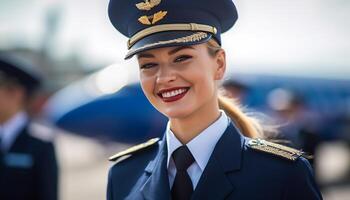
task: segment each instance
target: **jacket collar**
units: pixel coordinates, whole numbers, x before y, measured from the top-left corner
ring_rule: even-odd
[[[242,151],[245,140],[243,136],[239,132],[231,122],[220,139],[217,144],[204,171],[194,192],[192,199],[223,199],[230,194],[234,190],[234,186],[228,176],[229,174],[239,170],[241,166]],[[144,199],[155,200],[159,200],[170,199],[170,189],[167,168],[167,149],[165,136],[164,136],[158,153],[154,160],[149,163],[144,172],[149,175],[149,176],[145,183],[141,188],[141,192]]]
[[[1,126],[1,136],[0,134],[1,140],[0,147],[4,152],[9,151],[13,148],[14,144],[27,125],[29,120],[27,114],[23,111],[16,113],[14,116]]]
[[[244,142],[244,138],[238,131],[231,122],[223,135],[218,142],[208,163],[194,192],[192,199],[224,199],[231,193],[232,193],[235,187],[229,177],[229,174],[238,171],[241,167],[241,163],[242,153]],[[209,193],[206,191],[210,191]]]
[[[145,169],[146,173],[150,175],[141,189],[141,192],[144,198],[144,199],[151,200],[161,200],[170,199],[170,189],[168,177],[167,166],[167,148],[165,136],[164,136],[158,153],[154,160],[150,162],[146,168]]]

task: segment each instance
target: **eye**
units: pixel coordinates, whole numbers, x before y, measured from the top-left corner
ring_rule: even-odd
[[[158,65],[155,63],[145,63],[147,64],[142,64],[140,67],[140,69],[149,69]]]
[[[182,55],[177,57],[176,57],[174,61],[175,62],[182,62],[191,58],[192,58],[192,56],[186,55]]]

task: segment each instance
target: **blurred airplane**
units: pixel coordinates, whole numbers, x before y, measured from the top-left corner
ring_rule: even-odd
[[[122,142],[131,143],[138,143],[152,137],[162,137],[167,122],[166,118],[152,107],[144,96],[140,86],[137,82],[131,83],[126,72],[122,70],[123,66],[110,66],[68,86],[57,92],[48,102],[44,111],[44,116],[57,126],[72,133]],[[234,74],[228,78],[244,86],[246,94],[244,95],[244,99],[241,103],[251,109],[265,112],[271,110],[271,97],[273,105],[274,100],[282,98],[278,96],[274,96],[270,92],[280,89],[291,91],[295,94],[302,96],[303,102],[307,105],[309,110],[326,122],[324,128],[323,138],[332,139],[343,137],[341,128],[349,124],[350,112],[350,80],[344,80],[277,76],[263,75]]]
[[[323,140],[344,139],[350,141],[350,80],[340,79],[313,78],[264,75],[246,75],[242,74],[231,76],[231,79],[245,86],[246,93],[244,97],[243,105],[258,111],[270,114],[276,111],[282,111],[288,107],[292,107],[292,104],[300,106],[304,113],[310,116],[307,119],[311,121],[302,122],[299,118],[300,123],[309,123],[309,125],[315,125],[319,132],[320,136]]]
[[[134,143],[143,141],[161,135],[166,125],[166,118],[154,109],[143,94],[140,86],[136,83],[130,83],[129,71],[125,67],[117,65],[112,65],[95,73],[64,88],[59,91],[51,97],[44,108],[43,117],[53,123],[58,127],[68,132],[101,139],[112,140],[127,143]]]

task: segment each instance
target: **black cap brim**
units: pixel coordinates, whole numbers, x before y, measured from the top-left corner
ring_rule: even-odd
[[[212,38],[212,34],[210,33],[204,32],[182,31],[169,31],[165,32],[161,32],[150,35],[145,37],[138,41],[132,46],[127,54],[126,53],[125,59],[129,59],[130,58],[136,54],[141,53],[141,52],[153,49],[165,47],[180,46],[186,46],[199,44],[204,43],[208,41]]]
[[[5,77],[14,78],[29,92],[33,91],[39,87],[41,83],[41,79],[40,75],[31,70],[32,66],[29,66],[29,64],[22,62],[18,59],[16,59],[12,56],[8,56],[8,58],[3,57],[1,54],[0,59],[0,72],[4,73],[7,76]]]

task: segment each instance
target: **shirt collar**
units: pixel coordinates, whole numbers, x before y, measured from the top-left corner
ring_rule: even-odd
[[[196,163],[198,164],[203,172],[205,168],[214,149],[216,144],[222,135],[225,131],[229,123],[228,118],[224,111],[220,110],[221,116],[213,123],[194,138],[190,142],[186,144],[195,159]],[[170,123],[168,122],[166,130],[166,139],[168,151],[167,163],[167,167],[169,167],[169,164],[172,153],[179,147],[183,144],[176,138],[176,137],[170,128]]]
[[[28,120],[28,117],[26,113],[24,112],[20,112],[16,114],[10,119],[2,125],[1,129],[2,133],[1,138],[1,142],[0,147],[2,147],[2,149],[7,150],[12,144],[17,136],[24,127]]]

